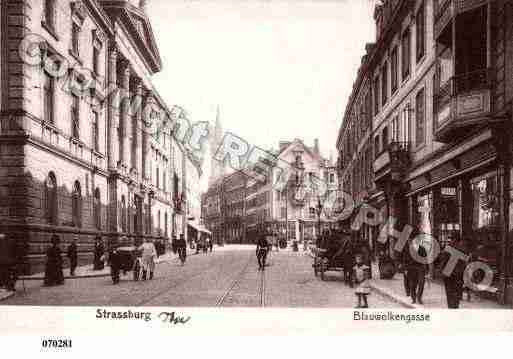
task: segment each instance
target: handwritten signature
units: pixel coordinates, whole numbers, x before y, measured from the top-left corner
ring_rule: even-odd
[[[186,324],[191,318],[190,316],[186,317],[183,317],[178,315],[174,312],[161,312],[158,317],[163,321],[161,322],[172,324],[170,325]]]

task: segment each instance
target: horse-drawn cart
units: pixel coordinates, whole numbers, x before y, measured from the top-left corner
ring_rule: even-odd
[[[321,280],[325,280],[325,272],[330,271],[334,271],[343,272],[344,268],[343,248],[341,248],[335,252],[330,250],[321,248],[313,247],[312,251],[314,255],[314,264],[313,262],[314,274],[316,276],[320,276]]]

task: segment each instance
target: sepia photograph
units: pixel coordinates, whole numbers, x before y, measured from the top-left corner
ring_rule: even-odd
[[[318,326],[316,314],[327,320],[323,329],[337,333],[353,326],[385,330],[403,322],[403,329],[471,328],[513,331],[513,141],[513,0],[0,0],[0,319],[0,331],[43,327],[50,316],[54,327],[74,326],[73,312],[104,331],[114,322],[127,327],[166,323],[185,328],[204,325],[201,318],[226,316],[226,327],[266,330],[267,324],[249,318],[275,318],[274,330],[284,333],[288,325],[307,333]],[[41,347],[71,347],[71,338],[43,339]],[[300,314],[314,322],[310,325],[294,321]]]

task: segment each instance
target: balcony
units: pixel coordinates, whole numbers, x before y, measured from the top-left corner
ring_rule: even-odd
[[[490,0],[434,0],[434,26],[435,38],[438,38],[456,15],[475,9],[488,3]]]
[[[373,167],[375,178],[375,182],[378,184],[385,181],[400,182],[403,178],[410,163],[410,142],[402,142],[394,141],[388,145],[385,151],[378,155],[374,162]]]
[[[491,89],[492,83],[491,72],[488,68],[453,77],[440,87],[434,97],[435,115],[435,140],[442,142],[449,142],[465,134],[466,130],[474,126],[481,124],[490,117],[491,109]]]

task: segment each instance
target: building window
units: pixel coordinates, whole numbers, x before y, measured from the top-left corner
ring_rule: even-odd
[[[55,14],[55,0],[45,0],[44,2],[43,9],[42,20],[44,24],[48,27],[53,30],[54,29],[55,21],[54,22]]]
[[[93,71],[95,75],[97,75],[99,74],[100,56],[100,49],[95,46],[93,46]]]
[[[499,193],[498,178],[495,172],[481,177],[472,179],[471,186],[473,199],[473,203],[472,226],[474,230],[480,230],[493,229],[498,227],[500,223],[499,209],[500,199]]]
[[[419,146],[425,143],[425,92],[422,88],[416,95],[416,137],[415,142],[416,140],[416,146]]]
[[[80,138],[80,134],[79,107],[80,101],[79,97],[72,93],[71,98],[71,108],[72,130],[72,137],[76,138]]]
[[[398,86],[398,60],[397,45],[393,50],[391,56],[391,85],[392,93],[393,93],[397,90]]]
[[[166,191],[167,190],[166,179],[166,173],[164,170],[163,175],[163,181],[162,179],[163,185],[163,191]]]
[[[52,76],[45,71],[43,71],[44,80],[43,87],[43,119],[45,122],[53,124],[54,122],[54,80]]]
[[[399,142],[401,137],[399,121],[399,116],[396,115],[393,119],[392,122],[392,141],[397,142]]]
[[[121,226],[122,232],[127,232],[127,215],[126,217],[127,209],[126,199],[125,195],[122,195],[121,200],[121,209],[120,213],[121,219]]]
[[[374,113],[376,116],[379,112],[380,105],[379,100],[380,96],[379,95],[379,76],[376,76],[375,80],[374,81],[374,89],[373,93],[374,103]]]
[[[72,51],[74,55],[78,57],[80,55],[79,48],[80,27],[80,26],[74,22],[72,22],[72,32],[71,36],[72,40]]]
[[[99,113],[94,111],[93,115],[92,132],[92,145],[94,150],[98,152],[99,152]]]
[[[157,224],[157,234],[160,236],[162,232],[161,225],[161,212],[159,209],[158,213]]]
[[[402,79],[404,80],[408,77],[410,73],[411,53],[411,41],[410,30],[408,29],[403,33],[402,38],[401,49],[402,55],[402,65],[401,63],[402,71]]]
[[[94,211],[93,215],[95,223],[95,227],[99,230],[101,229],[101,198],[100,189],[96,188],[94,193],[93,204],[93,211]]]
[[[389,143],[388,134],[388,127],[384,127],[382,131],[382,150],[384,151],[386,150]]]
[[[416,58],[418,63],[422,59],[425,53],[425,46],[426,46],[425,42],[426,38],[425,33],[425,7],[424,1],[419,8],[417,12],[415,22],[416,20]]]
[[[167,237],[168,235],[168,216],[167,212],[165,212],[164,217],[164,236]]]
[[[380,152],[380,139],[379,135],[374,138],[374,146],[375,158],[377,158],[379,156]]]
[[[159,188],[160,188],[160,171],[158,167],[156,167],[156,187]]]
[[[332,172],[329,176],[329,181],[331,184],[335,183],[335,177],[333,173]]]
[[[55,175],[53,172],[50,172],[46,180],[45,185],[45,196],[46,200],[45,203],[46,217],[48,224],[57,225],[58,211],[57,188],[57,183]]]
[[[81,227],[82,225],[82,201],[81,188],[80,184],[77,180],[74,184],[74,186],[72,196],[72,225],[76,227]]]
[[[386,60],[384,64],[382,67],[382,76],[381,74],[382,84],[381,92],[382,98],[382,105],[385,105],[388,99],[388,70],[388,63]]]

